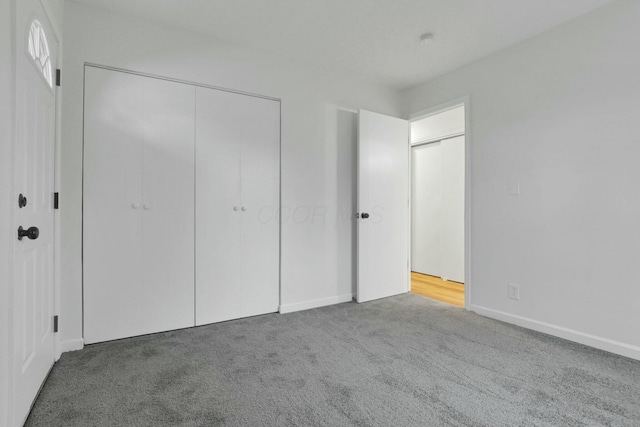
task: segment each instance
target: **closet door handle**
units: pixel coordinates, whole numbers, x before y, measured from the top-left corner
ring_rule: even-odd
[[[236,206],[234,206],[233,209],[234,211],[238,211],[240,209]]]
[[[136,203],[132,203],[131,206],[134,209],[138,209],[140,208],[140,204]]]
[[[152,209],[152,205],[150,204],[144,204],[143,207],[145,210],[148,210]]]
[[[241,209],[242,212],[243,210],[243,212],[247,210],[247,208],[243,206]]]

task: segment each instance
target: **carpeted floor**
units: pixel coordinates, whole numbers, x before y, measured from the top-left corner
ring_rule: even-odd
[[[575,426],[640,426],[640,362],[485,318],[411,293],[360,305],[351,303],[284,315],[275,314],[90,346],[81,351],[64,354],[53,370],[34,407],[26,426],[290,426]]]

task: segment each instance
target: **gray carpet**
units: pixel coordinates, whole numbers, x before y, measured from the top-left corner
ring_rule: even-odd
[[[351,303],[284,315],[268,315],[190,329],[88,346],[82,351],[64,354],[55,366],[34,407],[26,426],[348,426],[575,426],[640,426],[640,362],[484,318],[463,310],[410,294],[360,305]]]

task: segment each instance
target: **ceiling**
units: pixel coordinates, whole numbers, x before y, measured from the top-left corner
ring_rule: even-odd
[[[612,0],[74,0],[79,3],[214,37],[234,44],[269,52],[290,60],[297,60],[315,67],[357,75],[364,79],[396,89],[404,89],[426,81],[537,34],[610,2]],[[428,31],[434,34],[433,43],[426,45],[419,43],[420,36]]]

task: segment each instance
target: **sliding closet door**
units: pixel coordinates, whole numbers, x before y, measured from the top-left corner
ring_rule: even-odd
[[[144,333],[142,304],[144,299],[142,265],[142,163],[144,120],[144,87],[141,77],[86,66],[85,77],[83,219],[83,262],[84,336],[85,344]]]
[[[279,102],[205,88],[197,88],[196,117],[196,324],[204,324],[278,311],[279,292]]]
[[[205,88],[196,88],[196,306],[196,324],[200,325],[240,317],[242,297],[240,241],[241,202],[240,197],[240,144],[237,138],[237,129],[251,125],[242,121],[239,112],[234,110],[230,104],[238,95]]]
[[[241,217],[241,249],[242,253],[239,278],[243,288],[241,311],[242,317],[275,312],[279,309],[279,184],[280,126],[280,102],[248,96],[236,96],[234,110],[244,112],[242,119],[250,125],[239,131],[237,135],[241,141],[241,195],[243,211]]]
[[[158,79],[144,78],[144,128],[142,221],[143,259],[144,330],[148,333],[185,327],[194,326],[194,165],[195,87]]]
[[[442,141],[442,181],[443,185],[442,196],[442,238],[441,242],[442,254],[441,266],[442,270],[442,277],[452,281],[464,283],[464,233],[465,227],[464,223],[465,203],[465,136],[460,136]]]
[[[440,141],[419,146],[412,147],[412,203],[411,270],[417,272],[440,277],[442,273],[442,195],[442,147]]]
[[[465,171],[465,136],[461,136],[413,147],[412,154],[412,271],[431,275],[458,282],[464,282],[464,253]]]

